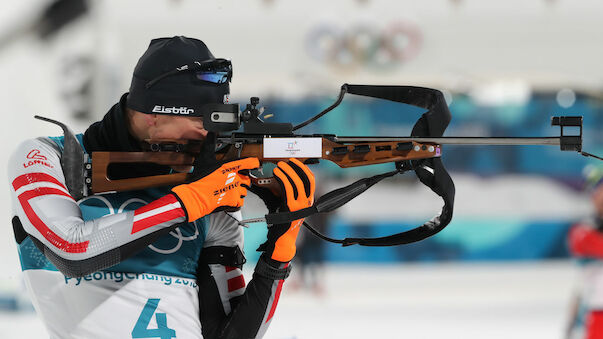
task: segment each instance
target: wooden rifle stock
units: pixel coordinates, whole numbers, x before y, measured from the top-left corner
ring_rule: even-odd
[[[87,182],[90,194],[117,191],[137,190],[162,186],[172,186],[184,183],[190,179],[188,172],[194,161],[194,157],[199,151],[198,143],[187,149],[183,146],[181,151],[165,151],[161,149],[174,149],[173,145],[188,145],[186,140],[147,140],[150,146],[149,151],[139,152],[93,152],[91,166],[86,167],[91,171]],[[441,145],[433,143],[421,143],[402,138],[390,141],[365,141],[360,138],[356,141],[337,142],[322,136],[322,155],[320,159],[331,161],[344,168],[437,157],[441,155]],[[128,163],[136,164],[151,163],[182,169],[186,168],[185,172],[124,179],[114,179],[109,177],[109,165]],[[220,162],[229,161],[249,157],[257,157],[261,163],[284,161],[289,158],[268,158],[264,157],[263,143],[254,143],[236,142],[218,148],[215,159]],[[257,178],[252,176],[252,184],[267,188],[277,194],[281,190],[273,178]],[[311,163],[318,158],[297,158],[302,162]]]

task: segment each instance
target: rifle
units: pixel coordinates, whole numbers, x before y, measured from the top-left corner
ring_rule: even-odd
[[[332,105],[308,120],[295,126],[290,123],[269,123],[261,120],[261,110],[257,108],[260,99],[254,96],[241,112],[238,104],[207,104],[201,113],[205,129],[216,134],[216,161],[230,161],[247,157],[257,157],[262,162],[276,162],[294,157],[306,163],[316,163],[320,159],[330,161],[343,168],[386,163],[396,164],[393,171],[362,179],[323,195],[310,207],[294,212],[271,213],[262,218],[242,220],[241,224],[264,221],[269,225],[289,222],[317,213],[325,213],[335,210],[383,179],[409,171],[414,171],[420,181],[443,199],[444,203],[441,213],[423,224],[410,230],[389,236],[377,238],[357,238],[333,239],[319,233],[308,224],[304,223],[314,234],[325,240],[348,246],[354,244],[366,246],[393,246],[420,241],[437,233],[447,226],[452,219],[455,189],[453,181],[440,160],[444,144],[469,145],[556,145],[563,151],[575,151],[584,156],[603,159],[582,150],[582,116],[561,116],[552,118],[551,125],[560,127],[560,136],[553,137],[442,137],[451,119],[451,115],[442,93],[435,89],[407,86],[344,85],[337,99]],[[108,174],[109,165],[119,163],[153,163],[172,166],[191,166],[200,150],[200,141],[172,140],[147,140],[144,152],[93,152],[90,160],[86,157],[72,132],[63,123],[37,116],[36,118],[55,123],[63,128],[66,141],[62,160],[68,189],[76,199],[101,192],[134,190],[160,186],[175,185],[187,182],[190,173],[178,173],[126,179],[112,179]],[[414,125],[410,137],[360,137],[325,134],[302,135],[293,132],[318,119],[339,105],[346,93],[413,105],[427,110]],[[281,189],[273,178],[252,177],[252,185],[270,190],[277,196]],[[578,134],[565,135],[564,127],[578,128]],[[237,132],[243,126],[243,132]]]

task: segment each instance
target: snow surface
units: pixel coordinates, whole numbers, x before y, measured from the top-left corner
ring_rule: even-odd
[[[310,290],[294,289],[294,275],[286,282],[275,317],[265,339],[376,338],[475,338],[554,339],[563,337],[571,298],[578,271],[571,261],[552,262],[484,263],[447,263],[367,266],[353,265],[329,265],[324,272],[325,290],[323,294],[317,294]],[[45,338],[44,329],[34,313],[0,313],[0,338]]]

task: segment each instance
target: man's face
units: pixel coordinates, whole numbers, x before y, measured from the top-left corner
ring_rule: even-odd
[[[191,117],[172,115],[159,115],[158,113],[154,126],[149,130],[150,138],[153,139],[178,139],[201,140],[205,138],[208,132],[203,127],[203,122],[201,117]]]

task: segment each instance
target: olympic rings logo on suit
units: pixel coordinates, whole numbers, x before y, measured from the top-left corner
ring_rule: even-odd
[[[197,239],[199,235],[199,231],[197,223],[193,223],[195,229],[193,234],[189,236],[183,235],[179,227],[169,233],[173,238],[177,239],[177,243],[173,247],[166,249],[157,248],[155,245],[147,245],[152,250],[160,254],[171,254],[177,252],[182,246],[184,241],[192,241]],[[139,198],[130,198],[123,202],[116,211],[111,201],[110,201],[105,197],[101,195],[94,196],[91,196],[78,201],[78,205],[92,199],[96,199],[102,202],[107,208],[109,212],[103,215],[110,215],[124,212],[127,206],[134,203],[138,203],[142,206],[148,204],[148,202]]]
[[[306,49],[312,58],[336,67],[388,67],[395,66],[412,59],[418,54],[422,45],[422,34],[419,28],[410,22],[396,21],[381,29],[373,25],[361,24],[342,29],[340,27],[329,24],[321,24],[310,30],[306,38]]]

